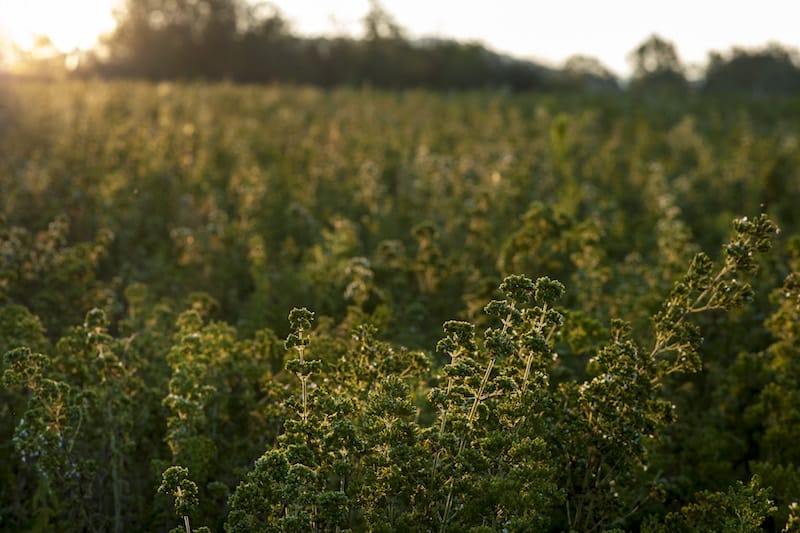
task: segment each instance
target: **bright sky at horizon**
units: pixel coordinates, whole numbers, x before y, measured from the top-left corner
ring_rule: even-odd
[[[654,32],[674,43],[683,61],[688,64],[704,64],[710,50],[724,51],[735,45],[755,48],[774,41],[796,48],[800,47],[800,0],[763,0],[756,2],[709,0],[676,0],[656,2],[637,0],[563,0],[545,2],[536,0],[384,0],[380,3],[413,38],[432,36],[480,41],[496,51],[557,65],[573,54],[580,53],[596,57],[618,74],[628,75],[627,53]],[[0,38],[30,46],[34,35],[47,34],[61,51],[92,47],[100,33],[111,31],[114,25],[112,9],[121,0],[0,0]],[[299,34],[361,34],[362,18],[369,8],[369,0],[272,0]]]

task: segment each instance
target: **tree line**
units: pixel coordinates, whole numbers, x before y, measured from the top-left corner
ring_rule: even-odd
[[[583,55],[572,56],[559,69],[497,53],[478,43],[436,38],[413,39],[376,0],[363,19],[363,37],[306,37],[297,35],[279,10],[268,4],[254,4],[241,0],[127,0],[116,14],[118,23],[114,31],[104,37],[99,47],[74,61],[72,75],[159,80],[226,80],[245,83],[284,83],[322,86],[371,86],[383,88],[479,89],[489,87],[528,90],[648,91],[775,94],[800,91],[800,56],[796,50],[774,43],[759,49],[734,48],[726,53],[712,52],[705,70],[690,77],[688,67],[682,63],[673,43],[653,34],[628,55],[634,71],[630,80],[622,80],[595,58]]]

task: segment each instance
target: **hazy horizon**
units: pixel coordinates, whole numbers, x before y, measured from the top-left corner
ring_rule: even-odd
[[[654,32],[674,43],[683,62],[688,65],[704,65],[710,50],[726,51],[735,46],[754,48],[773,42],[795,48],[800,47],[800,36],[793,22],[800,19],[800,4],[784,0],[734,4],[715,0],[700,3],[680,0],[667,4],[646,4],[629,0],[611,0],[602,4],[578,0],[567,0],[538,9],[542,3],[499,0],[492,2],[441,0],[434,2],[419,0],[384,0],[380,3],[412,39],[434,37],[480,42],[494,51],[554,66],[561,65],[570,55],[581,54],[596,57],[618,75],[624,77],[630,75],[627,54]],[[82,9],[76,13],[74,5],[57,0],[0,0],[0,38],[29,47],[34,35],[47,34],[59,50],[90,49],[100,34],[114,28],[112,9],[121,0],[81,0]],[[369,9],[369,0],[274,0],[274,4],[290,23],[293,31],[301,35],[361,35],[363,17]]]

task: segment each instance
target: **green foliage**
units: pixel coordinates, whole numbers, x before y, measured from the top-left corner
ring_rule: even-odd
[[[198,489],[196,484],[188,477],[189,473],[188,469],[180,466],[172,466],[163,472],[162,477],[162,483],[158,488],[158,492],[168,495],[174,499],[174,507],[176,515],[183,518],[184,525],[184,529],[178,528],[171,530],[180,532],[191,533],[192,529],[190,525],[189,515],[196,511],[198,504]],[[211,531],[206,526],[194,529],[197,533],[208,533]]]
[[[71,323],[66,319],[74,307],[81,309],[89,308],[97,303],[107,304],[110,297],[109,290],[97,281],[96,277],[99,266],[113,240],[113,233],[108,230],[99,231],[94,241],[70,246],[67,243],[70,224],[67,216],[59,216],[48,224],[46,230],[33,234],[22,227],[14,226],[8,227],[4,220],[0,230],[0,248],[2,255],[0,266],[0,305],[15,304],[25,306],[44,321],[51,333],[58,334]]]
[[[687,81],[684,74],[684,69],[673,44],[654,33],[629,54],[629,59],[633,66],[634,74],[632,83],[635,89],[640,91],[677,92],[685,91],[687,87]]]
[[[643,530],[648,532],[675,531],[720,533],[737,532],[756,532],[761,530],[761,525],[769,514],[777,509],[772,504],[768,496],[768,490],[760,486],[758,478],[754,476],[747,485],[739,481],[726,492],[713,492],[704,491],[696,495],[695,501],[682,507],[679,513],[670,513],[662,524],[647,524]]]
[[[159,493],[166,494],[174,498],[174,503],[175,513],[179,516],[183,516],[188,515],[195,511],[198,505],[198,490],[196,484],[189,479],[188,474],[188,469],[178,466],[172,466],[163,472],[162,477],[162,482],[158,489]]]
[[[735,47],[726,53],[711,53],[703,85],[705,91],[715,93],[733,93],[741,91],[753,94],[771,94],[800,88],[800,69],[797,52],[773,43],[758,49],[748,49]]]
[[[13,81],[15,132],[3,146],[0,249],[0,372],[0,528],[18,531],[164,531],[196,521],[216,531],[630,531],[796,529],[800,460],[798,453],[800,267],[797,105],[789,101],[739,102],[737,114],[699,97],[698,102],[664,98],[664,108],[620,99],[469,94],[389,93],[219,86],[84,83],[53,86]]]
[[[709,258],[698,255],[663,307],[682,309],[680,316],[661,312],[656,317],[655,348],[650,352],[639,350],[626,323],[613,321],[610,342],[590,360],[591,379],[583,383],[563,382],[555,389],[550,382],[557,356],[552,343],[565,318],[555,307],[566,291],[563,285],[544,276],[535,282],[520,274],[507,277],[499,287],[504,299],[491,301],[484,310],[498,325],[485,330],[482,341],[477,340],[472,323],[448,320],[436,349],[449,357],[428,394],[428,403],[435,411],[429,424],[422,426],[408,418],[418,413],[402,377],[389,372],[366,400],[356,387],[344,398],[331,397],[330,385],[346,389],[357,374],[338,374],[337,369],[306,358],[314,314],[304,308],[292,310],[286,346],[300,357],[287,360],[286,367],[300,381],[300,405],[290,397],[286,402],[288,417],[276,447],[265,452],[232,497],[227,531],[304,529],[326,531],[353,526],[373,530],[405,528],[465,531],[479,523],[490,528],[539,529],[550,527],[554,518],[566,519],[569,529],[592,530],[625,523],[646,502],[660,498],[662,479],[648,471],[651,446],[673,419],[674,406],[660,395],[664,378],[672,373],[698,371],[696,329],[683,326],[688,315],[711,309],[730,309],[742,300],[732,296],[727,276],[754,270],[755,265],[727,260],[716,274]],[[737,220],[734,244],[752,254],[766,251],[776,227],[764,216],[753,226]],[[752,507],[741,520],[758,523],[773,509],[760,488],[751,501],[731,496],[730,509],[718,512],[725,519]],[[552,512],[564,502],[566,518]],[[686,510],[687,515],[703,513],[701,505]],[[735,290],[746,293],[750,286],[741,281]],[[676,361],[664,356],[677,351]],[[694,304],[683,305],[689,294]]]

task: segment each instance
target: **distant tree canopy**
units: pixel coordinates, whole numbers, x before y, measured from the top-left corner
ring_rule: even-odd
[[[101,66],[110,74],[141,76],[151,78],[188,77],[216,78],[231,76],[237,63],[230,60],[240,54],[244,36],[259,36],[265,45],[275,33],[284,33],[284,25],[276,15],[261,19],[256,17],[256,11],[241,0],[127,0],[117,15],[117,28],[105,41],[109,57]]]
[[[588,90],[601,91],[615,91],[620,89],[618,78],[612,72],[597,59],[593,57],[584,55],[572,55],[564,64],[561,71],[561,76],[566,85]]]
[[[703,88],[708,92],[748,92],[756,94],[769,94],[800,91],[800,57],[796,51],[791,51],[774,43],[762,49],[750,50],[735,48],[725,56],[719,53],[710,54]]]
[[[410,39],[404,29],[376,0],[370,1],[370,9],[363,19],[363,37],[302,37],[295,35],[281,13],[271,4],[254,4],[245,0],[126,0],[117,13],[117,28],[104,39],[104,52],[82,62],[76,73],[126,78],[227,80],[257,83],[281,82],[322,86],[363,85],[387,88],[417,87],[439,89],[463,89],[501,87],[517,90],[535,89],[604,92],[620,90],[620,79],[595,58],[583,55],[571,56],[559,70],[496,53],[479,43],[440,39]],[[739,92],[771,94],[800,91],[800,63],[797,52],[775,45],[752,51],[735,48],[728,54],[712,53],[704,78],[690,84],[674,44],[655,33],[630,52],[628,59],[634,69],[629,87],[636,92],[685,92],[692,88],[712,93]]]
[[[668,41],[657,35],[653,34],[630,53],[628,58],[633,67],[632,87],[638,89],[651,89],[684,90],[687,85],[684,68],[673,43]]]
[[[118,26],[105,40],[106,57],[94,61],[86,70],[105,75],[154,79],[230,79],[235,81],[307,83],[324,86],[365,84],[384,87],[478,88],[488,86],[507,86],[514,89],[544,88],[552,71],[535,63],[514,60],[488,50],[481,45],[450,40],[409,41],[403,28],[374,0],[364,19],[364,37],[301,38],[292,34],[288,24],[275,8],[253,6],[243,0],[128,0],[117,14]]]

